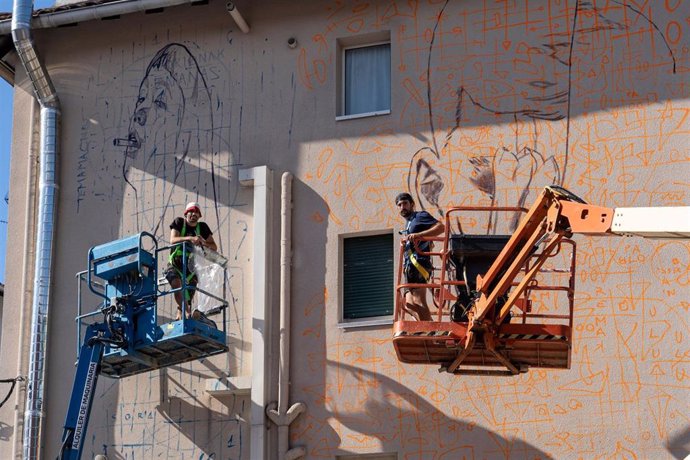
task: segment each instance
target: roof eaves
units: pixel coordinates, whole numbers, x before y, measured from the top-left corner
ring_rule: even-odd
[[[117,2],[122,3],[132,2],[137,0],[87,0],[79,2],[64,5],[48,8],[37,9],[33,11],[33,17],[38,17],[44,15],[68,11],[72,11],[90,7],[97,7],[104,4]],[[0,12],[0,22],[12,18],[12,12]]]

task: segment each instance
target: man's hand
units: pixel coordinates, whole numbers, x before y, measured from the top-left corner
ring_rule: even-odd
[[[197,246],[202,246],[202,247],[206,245],[206,241],[200,236],[194,236],[191,241],[192,243],[193,244]]]
[[[415,233],[411,233],[409,234],[403,235],[401,239],[405,242],[413,242],[419,238],[420,236],[419,234]]]

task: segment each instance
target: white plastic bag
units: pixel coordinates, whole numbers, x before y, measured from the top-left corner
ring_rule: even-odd
[[[205,313],[213,310],[220,306],[224,301],[224,292],[223,294],[225,268],[227,265],[227,259],[217,252],[210,249],[194,246],[192,252],[194,270],[197,276],[198,282],[197,287],[198,291],[196,297],[196,308]],[[218,298],[212,297],[200,291],[204,291]]]

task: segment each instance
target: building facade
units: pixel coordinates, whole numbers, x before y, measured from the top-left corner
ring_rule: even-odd
[[[4,293],[4,284],[0,283],[0,329],[2,325],[2,313],[3,309]]]
[[[208,0],[33,29],[34,40],[60,100],[57,212],[48,332],[42,445],[45,458],[57,455],[71,384],[76,345],[77,272],[84,269],[89,247],[144,230],[167,242],[170,223],[189,201],[198,201],[222,253],[228,257],[228,354],[118,380],[100,378],[83,458],[278,458],[280,429],[266,413],[279,399],[280,285],[281,176],[292,173],[289,375],[289,403],[306,407],[289,426],[289,444],[311,459],[682,458],[690,453],[690,361],[688,308],[690,247],[687,242],[579,237],[571,370],[534,370],[514,377],[456,376],[398,362],[391,340],[393,285],[365,292],[385,304],[381,310],[351,298],[359,291],[345,280],[345,261],[350,255],[397,268],[398,231],[404,226],[392,200],[399,191],[411,192],[420,208],[438,216],[450,205],[528,206],[544,186],[557,183],[592,203],[610,206],[676,206],[689,204],[690,2],[543,0],[529,1],[238,1],[235,6],[250,27],[243,33],[222,1]],[[4,59],[14,65],[15,100],[10,193],[10,229],[27,228],[8,234],[6,300],[2,315],[0,379],[27,373],[37,206],[40,125],[31,83],[11,51]],[[0,412],[0,458],[20,458],[26,389],[20,387]],[[375,238],[391,252],[387,258],[347,249],[350,240]],[[110,2],[84,2],[63,7],[69,12],[104,9]],[[170,305],[160,308],[163,319],[174,316]],[[548,296],[535,307],[548,312]],[[65,14],[49,9],[39,16]]]

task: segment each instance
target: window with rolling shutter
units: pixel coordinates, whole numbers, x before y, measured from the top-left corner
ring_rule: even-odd
[[[343,240],[343,280],[344,284],[343,295],[343,318],[347,320],[388,316],[393,315],[394,301],[393,289],[394,279],[394,240],[391,233],[369,236],[348,237]]]

